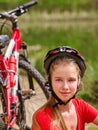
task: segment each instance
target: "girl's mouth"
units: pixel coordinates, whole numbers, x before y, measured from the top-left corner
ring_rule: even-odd
[[[62,94],[60,95],[67,96],[71,93],[69,92],[59,92]]]

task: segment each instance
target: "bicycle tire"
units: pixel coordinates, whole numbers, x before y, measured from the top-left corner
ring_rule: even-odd
[[[20,68],[26,71],[28,75],[28,78],[30,78],[30,77],[36,80],[39,85],[39,86],[42,90],[47,99],[48,99],[49,95],[49,93],[47,89],[45,87],[45,80],[43,76],[39,73],[37,69],[32,66],[31,64],[24,60],[20,60],[19,63],[19,68]],[[29,84],[29,88],[34,90],[34,86],[31,87]],[[27,79],[30,80],[32,79]]]
[[[24,111],[22,114],[24,115],[22,115],[24,118],[25,121],[25,116],[26,116],[26,125],[27,123],[30,128],[31,126],[32,116],[35,111],[41,106],[42,106],[42,103],[43,105],[49,96],[48,90],[45,87],[45,80],[41,74],[33,67],[26,61],[24,60],[20,60],[19,63],[19,85],[20,89],[19,87],[20,90],[27,89],[31,89],[35,91],[36,93],[35,95],[30,98],[30,100],[25,100],[24,102],[24,106],[22,107],[26,107],[22,109],[25,109],[26,115],[25,114]],[[34,81],[33,80],[31,84],[31,82],[32,78]],[[32,86],[33,84],[34,82],[34,86]],[[28,86],[27,84],[28,81]]]

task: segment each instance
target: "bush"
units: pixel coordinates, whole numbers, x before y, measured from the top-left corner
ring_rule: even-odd
[[[80,98],[84,99],[86,101],[90,102],[91,101],[91,97],[89,93],[87,92],[80,92],[78,96]]]

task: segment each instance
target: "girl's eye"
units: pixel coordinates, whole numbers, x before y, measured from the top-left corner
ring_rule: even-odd
[[[63,81],[60,79],[56,79],[56,81],[61,82],[59,81]]]
[[[69,78],[69,82],[73,82],[77,80],[75,78],[71,78],[70,80]]]

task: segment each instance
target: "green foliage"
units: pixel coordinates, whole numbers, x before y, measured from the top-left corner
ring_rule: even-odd
[[[98,80],[94,80],[93,83],[92,87],[91,88],[91,94],[92,92],[94,102],[98,102]]]
[[[89,93],[87,92],[80,92],[79,97],[89,102],[90,102],[91,98],[92,99]]]
[[[71,11],[76,10],[76,11],[85,10],[89,11],[90,10],[94,10],[98,11],[98,1],[96,0],[91,1],[93,0],[71,0],[73,1],[69,0],[55,0],[57,1],[53,0],[47,0],[47,3],[46,0],[38,0],[38,5],[36,7],[37,10],[42,10],[40,11],[45,10],[47,10],[49,12],[58,10],[61,11],[67,10]],[[10,0],[0,0],[0,4],[3,9],[9,9],[22,4],[31,1],[29,0],[14,0],[13,2]]]

